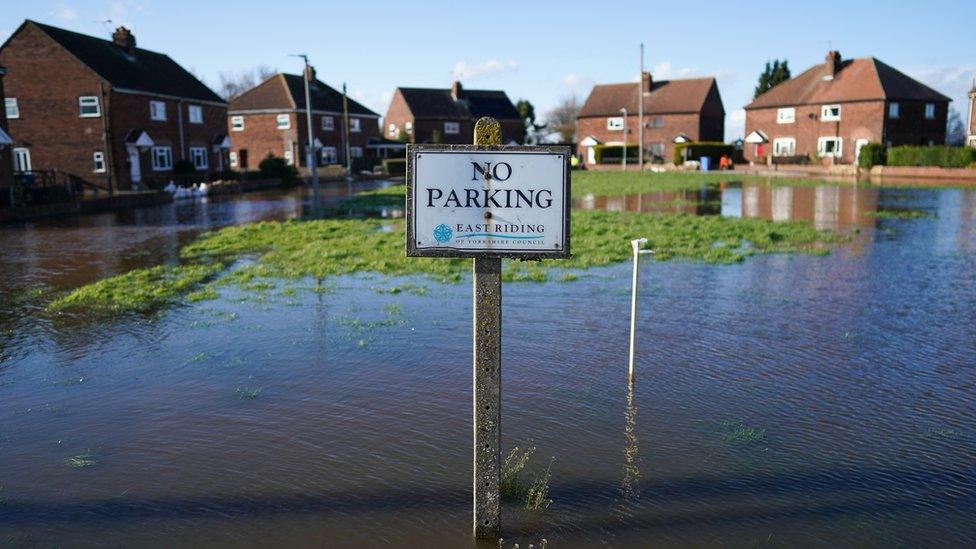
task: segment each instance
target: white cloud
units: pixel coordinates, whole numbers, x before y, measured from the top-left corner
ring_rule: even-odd
[[[392,98],[393,91],[383,92],[379,94],[373,93],[359,89],[354,89],[348,93],[353,99],[382,116],[386,111]]]
[[[965,116],[967,109],[967,94],[973,84],[973,79],[976,75],[976,66],[958,67],[945,67],[910,69],[905,72],[916,79],[953,99],[952,107],[959,111]]]
[[[116,0],[107,3],[108,7],[107,19],[110,20],[113,27],[121,26],[125,26],[131,29],[135,28],[134,21],[138,16],[150,14],[151,10],[150,5],[148,0]]]
[[[518,64],[515,60],[503,61],[493,59],[483,63],[477,64],[470,64],[464,61],[460,61],[455,64],[452,73],[452,79],[460,81],[469,81],[478,79],[484,77],[518,72]]]
[[[59,2],[54,6],[54,11],[50,13],[63,22],[69,22],[74,21],[77,17],[77,11],[72,7],[63,2]]]
[[[591,77],[573,73],[569,73],[564,78],[564,84],[575,91],[578,90],[587,90],[593,86],[594,81]]]
[[[698,68],[681,67],[675,68],[671,61],[664,61],[653,66],[651,70],[652,76],[655,80],[667,80],[677,78],[687,78],[699,75],[700,71]]]

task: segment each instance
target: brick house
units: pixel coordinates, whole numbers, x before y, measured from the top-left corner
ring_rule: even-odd
[[[14,158],[16,171],[58,170],[81,178],[106,189],[124,189],[163,185],[174,177],[173,167],[181,160],[192,163],[201,178],[209,178],[224,169],[229,142],[226,135],[226,102],[167,55],[136,47],[136,39],[128,29],[119,26],[109,41],[26,20],[0,48],[0,64],[8,66],[6,112],[15,141]]]
[[[14,180],[13,173],[13,141],[9,134],[8,123],[6,113],[6,108],[0,114],[0,193],[5,189],[9,189],[13,184]],[[4,86],[4,78],[6,71],[5,67],[0,67],[0,100],[5,99]]]
[[[640,82],[595,85],[577,115],[577,128],[578,152],[585,165],[595,165],[594,146],[598,144],[623,144],[624,127],[627,127],[627,141],[632,145],[639,143],[639,116],[638,92],[643,102],[644,126],[644,157],[653,161],[671,162],[675,143],[694,141],[723,141],[725,111],[716,81],[713,77],[654,81],[650,72],[644,72]]]
[[[839,52],[829,51],[823,63],[814,66],[797,76],[774,87],[746,106],[746,144],[744,152],[746,159],[753,162],[775,161],[774,157],[781,157],[786,162],[813,160],[828,158],[837,163],[854,163],[862,146],[870,142],[882,143],[888,146],[945,144],[949,98],[873,57],[843,60]]]
[[[235,150],[231,154],[232,166],[244,170],[255,170],[262,159],[270,155],[285,159],[289,164],[307,168],[306,152],[308,129],[303,75],[278,73],[231,101],[227,120],[228,130],[232,136]],[[343,113],[343,93],[317,79],[313,68],[309,67],[308,76],[313,119],[313,134],[319,148],[318,165],[346,164],[346,139],[351,159],[366,157],[368,152],[367,146],[379,138],[379,115],[354,100],[346,98],[349,117],[348,132]]]
[[[973,85],[968,95],[969,103],[969,110],[968,123],[966,127],[966,143],[972,147],[976,147],[976,80],[974,80]]]
[[[471,143],[474,125],[479,118],[487,116],[495,118],[501,125],[503,143],[512,144],[522,144],[525,138],[524,124],[515,106],[503,90],[468,90],[463,88],[460,82],[454,81],[450,89],[412,88],[400,87],[396,89],[384,119],[384,136],[390,139],[397,139],[404,135],[411,143],[427,143],[464,144]]]

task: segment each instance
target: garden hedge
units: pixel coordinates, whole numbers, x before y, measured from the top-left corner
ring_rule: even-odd
[[[948,168],[965,168],[976,162],[976,149],[968,147],[936,146],[898,146],[887,150],[887,166],[932,166]]]
[[[386,175],[393,176],[404,176],[405,172],[406,162],[405,158],[393,158],[382,160],[383,170]]]
[[[594,151],[595,161],[598,164],[618,164],[622,162],[623,150],[623,145],[616,145],[598,144],[593,147]],[[627,144],[627,163],[638,163],[638,145],[634,144]]]
[[[863,169],[870,169],[876,165],[885,165],[887,153],[885,147],[879,143],[868,143],[861,148],[858,160],[858,166]]]

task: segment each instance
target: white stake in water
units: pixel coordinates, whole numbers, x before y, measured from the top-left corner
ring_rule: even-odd
[[[639,261],[640,254],[652,254],[653,250],[641,250],[641,245],[648,243],[646,238],[631,240],[633,252],[632,289],[631,312],[630,339],[629,366],[629,373],[628,377],[629,383],[633,383],[634,379],[634,364],[635,342],[636,326]]]

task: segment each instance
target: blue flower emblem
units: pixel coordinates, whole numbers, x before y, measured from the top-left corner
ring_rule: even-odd
[[[442,243],[448,242],[452,238],[453,232],[449,226],[445,224],[440,224],[434,228],[433,235],[437,242]]]

